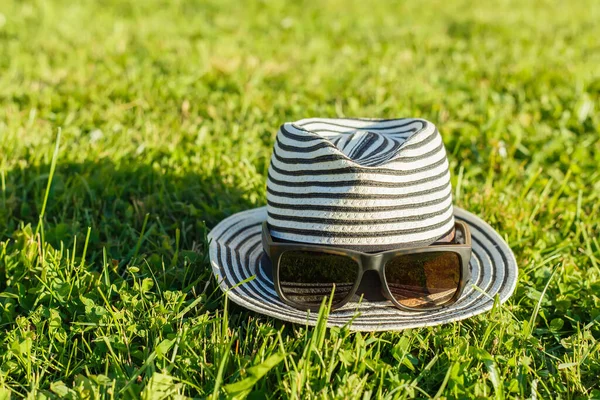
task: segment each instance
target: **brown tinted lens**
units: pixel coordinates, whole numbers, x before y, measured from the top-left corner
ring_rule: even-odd
[[[336,305],[347,297],[358,278],[359,266],[355,260],[347,256],[307,251],[287,251],[280,257],[279,268],[279,278],[280,288],[284,296],[289,300],[307,306],[319,306],[324,298],[329,296],[333,293],[332,305]]]
[[[388,261],[385,265],[385,276],[390,291],[397,302],[407,307],[420,308],[427,308],[441,305],[450,301],[458,289],[461,273],[460,257],[454,252],[431,252],[399,256]]]

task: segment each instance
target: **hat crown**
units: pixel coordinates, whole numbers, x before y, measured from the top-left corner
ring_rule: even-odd
[[[446,153],[440,134],[432,123],[422,119],[371,120],[358,119],[307,119],[287,124],[280,126],[275,143],[267,180],[268,222],[273,238],[298,242],[338,246],[372,251],[430,244],[450,233],[454,226],[450,178]]]

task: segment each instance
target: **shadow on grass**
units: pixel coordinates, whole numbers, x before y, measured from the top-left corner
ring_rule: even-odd
[[[104,258],[114,267],[114,272],[123,275],[123,270],[134,258],[141,269],[148,268],[164,285],[159,289],[184,290],[194,281],[203,286],[211,277],[206,247],[206,235],[219,221],[233,213],[258,206],[249,200],[247,194],[224,181],[228,179],[217,172],[205,173],[176,172],[156,165],[142,165],[132,160],[116,164],[107,159],[82,163],[59,163],[54,174],[43,223],[43,233],[45,242],[55,248],[71,249],[76,244],[76,257],[82,256],[88,228],[90,232],[86,263],[96,270],[102,267]],[[0,241],[10,240],[14,243],[25,225],[37,226],[42,207],[50,170],[50,165],[40,165],[5,171],[6,189],[0,195]],[[211,285],[216,287],[214,280]]]
[[[210,229],[225,217],[239,211],[258,206],[248,200],[242,191],[223,182],[225,178],[217,173],[203,175],[192,173],[174,173],[154,166],[123,162],[118,165],[106,159],[95,162],[58,164],[54,175],[47,205],[45,221],[47,242],[57,246],[60,240],[69,243],[75,235],[84,236],[88,226],[92,229],[93,244],[107,247],[113,257],[125,256],[137,240],[147,214],[149,225],[156,225],[156,229],[163,234],[174,237],[177,229],[181,231],[182,245],[189,246],[198,241],[205,227]],[[36,224],[40,214],[50,169],[50,165],[39,165],[6,172],[6,189],[0,199],[0,239],[10,237],[10,232],[17,229],[20,222]]]

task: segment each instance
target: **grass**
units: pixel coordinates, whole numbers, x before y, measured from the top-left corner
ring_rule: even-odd
[[[600,7],[596,1],[499,1],[474,3],[460,0],[416,2],[304,1],[143,1],[0,1],[0,398],[165,398],[169,397],[328,398],[600,398],[600,82]],[[265,204],[265,178],[278,124],[310,116],[424,117],[438,124],[449,152],[456,203],[489,221],[514,249],[520,268],[518,288],[509,302],[479,317],[441,326],[393,333],[367,334],[282,323],[229,304],[212,278],[206,252],[206,233],[222,219],[238,211]]]

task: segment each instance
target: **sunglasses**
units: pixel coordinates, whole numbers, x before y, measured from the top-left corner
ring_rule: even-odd
[[[275,289],[279,297],[287,304],[298,309],[311,310],[319,310],[324,298],[331,296],[331,309],[340,308],[351,300],[356,293],[364,273],[373,270],[377,272],[382,283],[382,295],[393,303],[399,309],[410,311],[431,310],[438,309],[456,302],[462,293],[470,276],[471,238],[468,226],[461,222],[456,222],[454,243],[437,243],[424,247],[407,248],[376,253],[367,253],[329,246],[274,241],[270,234],[267,222],[263,222],[262,235],[263,249],[271,261]]]

